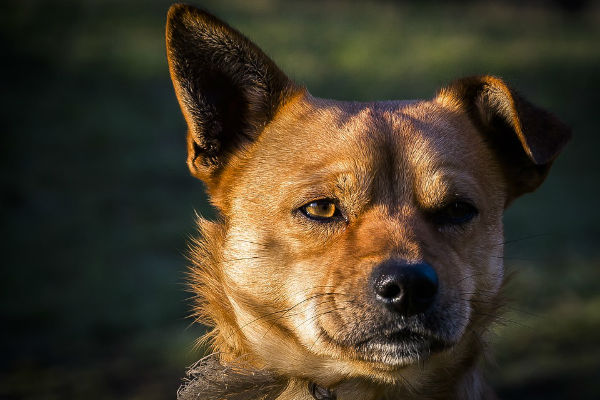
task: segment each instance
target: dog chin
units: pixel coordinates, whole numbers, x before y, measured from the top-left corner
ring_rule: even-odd
[[[380,364],[390,367],[402,367],[428,359],[431,355],[441,352],[451,347],[453,344],[430,335],[420,333],[407,329],[402,329],[394,333],[377,335],[361,342],[355,346],[356,354],[364,361]]]

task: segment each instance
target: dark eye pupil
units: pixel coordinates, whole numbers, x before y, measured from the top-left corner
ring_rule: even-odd
[[[326,213],[332,206],[330,204],[324,203],[311,203],[311,207],[315,208],[318,211],[322,213]]]
[[[469,203],[462,201],[455,201],[445,207],[434,213],[434,218],[439,225],[460,225],[468,222],[474,218],[478,213],[477,209]]]
[[[466,215],[471,212],[471,210],[469,206],[464,203],[463,203],[456,202],[451,205],[450,206],[447,211],[449,216],[451,217],[458,218],[463,217]]]

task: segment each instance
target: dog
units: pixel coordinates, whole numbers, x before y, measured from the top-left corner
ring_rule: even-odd
[[[503,211],[519,196],[538,188],[572,133],[554,116],[528,102],[498,77],[478,76],[459,79],[441,89],[431,100],[368,102],[348,102],[313,98],[306,89],[289,79],[253,42],[209,13],[177,3],[169,9],[166,36],[168,61],[175,92],[187,125],[187,164],[192,175],[202,180],[219,215],[216,221],[199,220],[200,237],[191,246],[190,284],[195,296],[194,317],[211,328],[206,338],[214,352],[193,366],[178,393],[178,399],[336,399],[340,400],[449,399],[494,399],[494,393],[482,377],[481,365],[486,348],[486,334],[503,304]]]

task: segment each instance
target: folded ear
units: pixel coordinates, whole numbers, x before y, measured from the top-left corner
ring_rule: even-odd
[[[554,160],[571,137],[570,129],[548,112],[533,105],[521,97],[501,80],[491,76],[461,78],[440,91],[437,98],[457,103],[468,115],[475,125],[482,133],[486,141],[496,153],[503,167],[508,186],[507,204],[520,195],[534,190],[543,182]]]
[[[188,166],[193,175],[205,181],[210,189],[218,180],[218,176],[233,154],[255,139],[283,103],[299,89],[260,49],[241,34],[210,14],[187,5],[175,4],[169,10],[167,19],[166,38],[168,62],[177,97],[188,126]]]

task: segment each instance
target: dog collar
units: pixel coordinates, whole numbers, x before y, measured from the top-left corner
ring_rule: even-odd
[[[335,393],[328,389],[318,385],[313,382],[309,382],[308,387],[310,393],[315,400],[336,400],[336,396]]]

